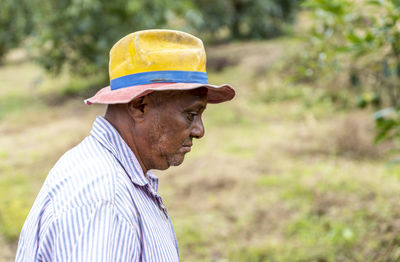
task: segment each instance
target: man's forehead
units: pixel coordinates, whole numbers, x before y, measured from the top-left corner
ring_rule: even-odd
[[[207,88],[205,92],[201,90],[188,90],[183,93],[179,94],[176,95],[174,100],[170,102],[180,108],[195,107],[198,109],[205,108],[207,103]]]
[[[171,96],[174,96],[178,98],[187,96],[188,97],[193,96],[201,98],[202,98],[208,95],[207,94],[208,89],[204,87],[199,88],[186,90],[170,90]]]
[[[162,104],[173,104],[181,106],[188,106],[191,104],[198,103],[205,106],[207,103],[207,88],[196,88],[198,89],[184,90],[177,90],[161,91],[157,91],[150,94],[154,103],[161,105]]]
[[[207,101],[207,90],[205,87],[204,89],[198,88],[199,89],[187,90],[183,91],[181,94],[177,94],[176,96],[176,100],[184,102],[192,102],[196,103],[196,102],[200,103],[204,102],[206,105]]]

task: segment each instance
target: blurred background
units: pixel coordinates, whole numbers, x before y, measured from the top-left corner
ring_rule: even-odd
[[[400,131],[400,0],[186,0],[178,1],[156,0],[0,0],[0,261],[13,261],[20,230],[35,198],[48,172],[60,156],[87,136],[95,116],[104,114],[105,106],[85,106],[83,100],[108,84],[108,51],[115,42],[128,33],[143,29],[162,28],[182,30],[204,39],[208,57],[207,65],[210,82],[216,84],[230,83],[237,89],[237,97],[231,102],[216,106],[210,105],[204,115],[206,134],[195,146],[182,165],[157,174],[160,178],[160,191],[171,215],[178,239],[182,261],[400,261],[400,168],[398,159]]]

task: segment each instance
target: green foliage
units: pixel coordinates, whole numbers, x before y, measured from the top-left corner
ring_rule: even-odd
[[[400,138],[400,129],[398,128],[400,125],[400,116],[396,111],[400,110],[392,107],[388,107],[390,108],[386,108],[379,111],[374,114],[374,118],[376,122],[378,132],[374,141],[379,142],[385,139],[387,139]]]
[[[1,0],[0,3],[1,8],[0,9],[0,61],[9,50],[18,46],[23,39],[27,36],[31,29],[31,16],[29,8],[27,6],[27,0]]]
[[[108,1],[104,0],[1,0],[0,23],[0,57],[29,35],[29,41],[30,52],[45,69],[57,74],[61,72],[64,67],[75,74],[88,75],[101,70],[106,71],[108,60],[106,55],[116,40],[127,34],[138,30],[164,27],[181,29],[194,32],[211,40],[217,40],[223,38],[269,38],[281,34],[283,25],[291,21],[299,0],[287,0],[283,1],[273,0],[227,0],[215,1],[205,0],[195,1],[191,0],[181,1],[151,0],[147,1],[125,0]]]
[[[358,107],[364,108],[370,105],[376,107],[383,106],[389,106],[397,112],[399,112],[400,91],[398,85],[400,78],[400,33],[397,26],[400,21],[400,4],[397,0],[360,2],[347,0],[307,0],[303,5],[313,13],[314,25],[311,31],[310,47],[303,57],[304,65],[302,71],[308,80],[339,73],[349,74],[349,82],[348,87],[358,94],[356,103]],[[400,134],[397,130],[400,126],[400,122],[391,119],[386,119],[387,115],[379,113],[376,115],[377,125],[377,141],[396,137],[400,138]]]
[[[286,1],[270,0],[267,1],[263,0],[224,0],[218,1],[206,0],[192,1],[196,8],[185,16],[200,33],[207,33],[211,34],[213,39],[219,39],[218,34],[223,34],[224,29],[227,32],[223,37],[227,36],[235,39],[248,38],[270,38],[278,35],[282,33],[282,27],[284,23],[292,21],[295,10],[297,6],[298,0],[284,0]]]
[[[37,10],[34,21],[34,47],[38,52],[37,59],[45,68],[56,73],[61,71],[62,67],[66,66],[75,73],[82,74],[90,74],[97,70],[106,69],[108,60],[106,55],[116,40],[127,34],[137,30],[159,27],[166,23],[166,12],[170,6],[163,0],[141,1],[132,1],[118,0],[114,1],[96,0],[66,0],[42,1],[36,0]]]
[[[309,33],[309,45],[305,52],[301,53],[302,62],[298,69],[301,76],[306,80],[313,80],[330,74],[339,72],[342,66],[340,56],[346,49],[346,31],[350,26],[351,23],[355,20],[354,5],[352,1],[344,0],[308,0],[303,3],[304,7],[312,11],[312,15],[313,25]]]

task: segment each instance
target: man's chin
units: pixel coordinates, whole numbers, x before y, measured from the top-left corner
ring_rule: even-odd
[[[167,161],[169,166],[178,166],[183,163],[184,159],[184,154],[177,154],[173,155],[174,156],[168,158]]]

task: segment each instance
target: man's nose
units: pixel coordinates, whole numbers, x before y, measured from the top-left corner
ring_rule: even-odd
[[[191,132],[192,137],[198,138],[198,139],[203,137],[205,132],[205,131],[201,117],[196,117],[193,123],[192,132],[192,134]]]

